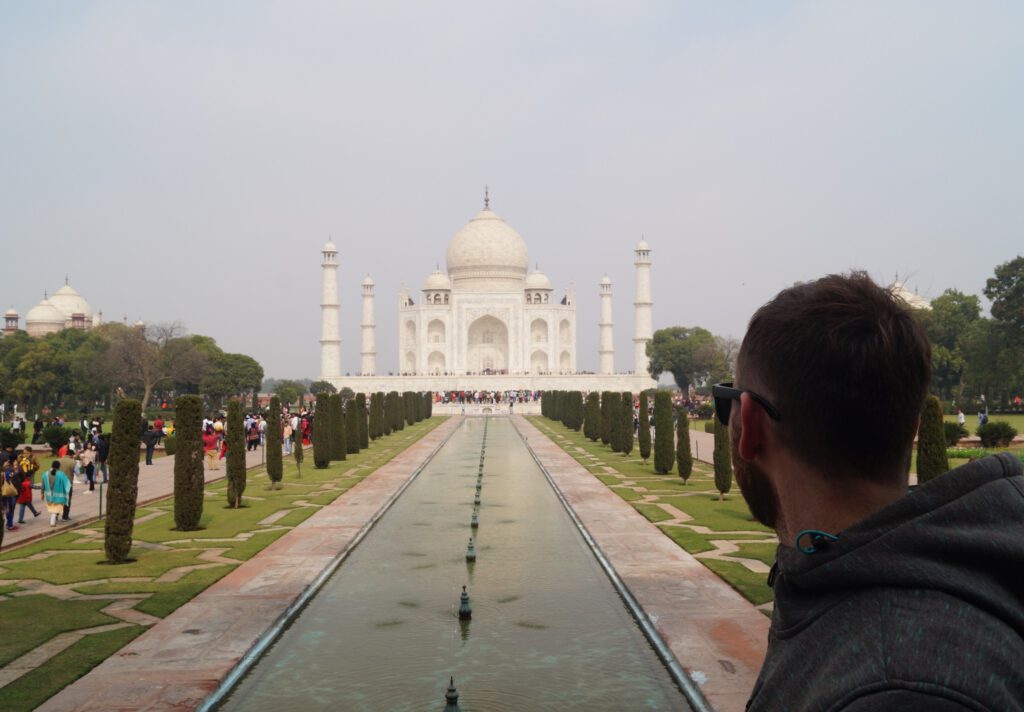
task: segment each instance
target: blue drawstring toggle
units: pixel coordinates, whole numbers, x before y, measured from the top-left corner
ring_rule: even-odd
[[[813,554],[817,552],[819,543],[823,547],[829,543],[838,541],[839,536],[818,530],[808,529],[798,533],[795,540],[795,545],[798,550],[807,555]],[[801,545],[801,540],[805,537],[809,537],[810,541],[809,545],[805,546]]]

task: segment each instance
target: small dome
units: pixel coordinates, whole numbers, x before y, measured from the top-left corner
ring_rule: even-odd
[[[373,286],[374,282],[370,275],[368,275],[363,279],[362,284],[364,286]]]
[[[335,244],[330,238],[324,245],[321,252],[337,253],[337,249]]]
[[[433,290],[451,290],[451,282],[447,276],[438,269],[435,269],[435,271],[427,277],[423,289],[424,291]]]
[[[528,252],[525,242],[518,232],[487,207],[475,216],[455,234],[448,246],[446,257],[447,270],[453,282],[458,286],[462,283],[471,290],[477,291],[514,289],[520,290],[528,269]]]
[[[18,316],[18,312],[12,307],[5,312],[5,316],[8,317],[14,317]]]
[[[637,244],[636,251],[650,251],[650,248],[647,242],[643,239]]]
[[[600,281],[600,285],[611,285],[612,283],[611,279],[606,275],[602,277]]]
[[[145,327],[145,323],[140,319],[135,322],[134,327],[137,328],[143,328]]]
[[[51,303],[49,299],[45,298],[42,301],[31,309],[26,316],[26,324],[59,324],[63,326],[66,321],[64,314]]]
[[[87,319],[91,319],[93,311],[88,302],[74,289],[66,283],[49,298],[49,302],[55,307],[64,315],[65,319],[70,319],[73,314],[82,314]]]
[[[526,277],[525,288],[528,290],[552,290],[553,288],[549,278],[537,268]]]

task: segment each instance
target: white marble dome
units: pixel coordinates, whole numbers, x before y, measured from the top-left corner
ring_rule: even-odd
[[[473,291],[521,289],[528,270],[528,252],[525,241],[515,230],[489,208],[485,208],[456,233],[449,244],[446,256],[447,271],[454,285]]]
[[[59,331],[65,327],[66,320],[64,314],[51,303],[49,299],[45,298],[26,314],[26,329],[30,336],[40,336]]]
[[[333,243],[333,240],[329,239],[324,245],[321,251],[325,253],[337,253],[337,249],[335,243]]]
[[[12,307],[5,312],[5,317],[14,317],[18,316],[18,312]]]
[[[525,285],[525,289],[530,290],[552,290],[553,288],[550,279],[542,272],[538,269],[536,269],[530,273],[526,279]]]
[[[363,287],[364,286],[374,286],[374,281],[370,275],[366,275],[362,282]]]
[[[423,291],[444,290],[451,290],[451,282],[447,276],[438,269],[436,269],[433,273],[428,276],[423,287]]]
[[[70,320],[73,314],[82,314],[87,320],[91,320],[93,313],[91,305],[73,288],[69,284],[65,284],[49,298],[49,302],[62,313],[66,320]]]

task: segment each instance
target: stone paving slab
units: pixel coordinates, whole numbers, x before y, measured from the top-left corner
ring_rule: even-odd
[[[37,708],[47,712],[91,711],[194,710],[210,695],[265,631],[342,551],[352,545],[354,538],[416,470],[459,426],[461,417],[451,417],[351,489],[147,631],[89,673]]]
[[[742,712],[761,668],[766,650],[770,619],[609,489],[555,443],[521,416],[513,416],[513,422],[559,489],[636,600],[646,612],[681,665],[694,680],[715,710],[722,712]]]

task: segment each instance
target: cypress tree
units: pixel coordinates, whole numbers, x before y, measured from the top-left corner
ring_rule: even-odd
[[[949,465],[946,448],[941,402],[934,396],[928,396],[925,400],[918,433],[917,456],[917,471],[919,484],[924,483],[948,471]]]
[[[346,452],[349,454],[358,454],[360,447],[360,443],[359,420],[356,409],[356,402],[354,398],[350,398],[347,402],[345,408],[346,444]]]
[[[377,397],[376,392],[370,395],[368,414],[368,435],[371,440],[375,440],[380,437],[380,431],[376,416],[377,408]]]
[[[382,436],[390,435],[393,430],[391,421],[388,416],[388,396],[383,392],[378,392],[376,397],[379,401],[379,413],[380,431]]]
[[[414,394],[408,391],[403,393],[405,417],[406,424],[411,426],[417,422],[415,411]]]
[[[680,409],[677,416],[676,433],[677,446],[676,447],[676,460],[678,472],[684,483],[685,484],[692,473],[693,461],[691,451],[691,446],[689,434],[689,426],[687,414],[684,409]]]
[[[620,443],[623,454],[627,456],[631,454],[634,446],[634,435],[633,424],[634,422],[633,397],[631,392],[623,392],[621,395],[622,406],[621,421],[620,429],[621,429]]]
[[[303,446],[301,432],[296,432],[296,437],[293,449],[293,455],[295,460],[297,472],[297,478],[301,478],[301,468],[304,458]]]
[[[109,563],[116,564],[127,562],[132,544],[132,537],[138,490],[141,403],[136,400],[126,399],[118,402],[115,408],[112,427],[112,438],[108,457],[109,469],[109,487],[107,497],[108,510],[105,525],[104,542],[105,554]]]
[[[283,473],[281,410],[280,399],[275,394],[270,401],[266,435],[265,442],[266,470],[271,483],[270,489],[280,489]]]
[[[638,421],[638,447],[641,458],[645,464],[650,457],[651,451],[651,445],[649,407],[647,391],[642,391],[639,398]]]
[[[600,408],[600,438],[603,444],[607,446],[611,444],[612,432],[611,401],[612,395],[610,391],[605,391],[601,393]]]
[[[592,441],[598,440],[600,436],[600,397],[596,390],[587,394],[584,433],[587,438]]]
[[[365,394],[358,393],[355,400],[359,434],[359,443],[360,449],[366,449],[369,445],[369,429],[367,407]]]
[[[424,393],[425,405],[425,418],[432,418],[433,394],[429,392]]]
[[[312,439],[314,467],[318,469],[326,469],[331,461],[332,449],[332,437],[330,431],[330,407],[331,395],[322,392],[316,395],[316,406],[313,423]]]
[[[672,404],[670,394],[666,391],[658,390],[655,396],[654,416],[655,424],[654,459],[654,470],[660,474],[667,474],[673,470],[675,451],[673,439],[672,414]]]
[[[713,457],[715,485],[720,494],[719,500],[724,500],[724,495],[730,491],[733,478],[728,429],[715,417],[714,422],[714,446]]]
[[[619,392],[609,392],[609,406],[608,421],[610,445],[613,452],[622,452],[622,445],[623,438],[621,414],[622,410],[621,395]]]
[[[331,449],[332,461],[345,460],[347,456],[347,446],[346,437],[347,433],[342,402],[342,397],[339,392],[331,395],[330,406],[329,410],[331,421],[330,431],[331,435]]]
[[[392,391],[388,393],[387,399],[388,409],[392,432],[404,430],[404,412],[402,408],[401,395],[396,391]]]
[[[227,447],[226,463],[227,475],[227,498],[230,507],[237,508],[241,506],[242,495],[246,487],[246,458],[244,424],[241,403],[235,399],[228,402],[227,420],[225,436]]]
[[[203,509],[204,485],[203,444],[201,434],[203,405],[201,397],[196,395],[183,395],[176,399],[175,427],[176,449],[174,467],[174,511],[175,529],[179,531],[193,531],[198,529]]]

